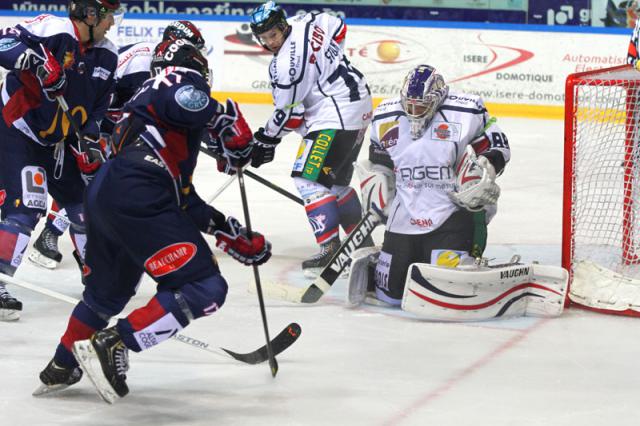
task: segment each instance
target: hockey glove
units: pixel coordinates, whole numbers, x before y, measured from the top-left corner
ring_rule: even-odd
[[[218,158],[216,158],[217,169],[218,171],[226,174],[232,176],[236,174],[236,169],[230,165],[226,158],[222,157]]]
[[[63,94],[66,84],[65,72],[54,56],[46,47],[40,45],[41,53],[35,51],[31,49],[27,49],[18,57],[14,69],[33,72],[38,80],[43,90],[45,95],[50,101],[54,101],[56,97]]]
[[[496,174],[493,166],[485,156],[481,155],[477,157],[473,147],[468,145],[457,169],[456,188],[454,192],[449,193],[451,200],[456,204],[470,211],[477,211],[482,210],[483,206],[497,203],[500,193],[500,188],[495,182]]]
[[[229,216],[223,226],[212,233],[217,239],[216,246],[231,256],[238,261],[246,265],[259,265],[265,263],[271,256],[271,244],[260,234],[255,232],[250,236],[247,235],[247,230],[234,218]]]
[[[261,127],[253,136],[254,140],[254,145],[251,164],[254,167],[259,167],[263,164],[271,162],[274,159],[276,146],[280,143],[281,139],[280,138],[270,137],[264,134],[264,128]]]
[[[84,149],[79,149],[72,145],[71,150],[75,158],[82,177],[87,185],[94,177],[101,164],[105,162],[105,155],[99,140],[96,140],[88,136],[84,136]]]
[[[228,98],[225,112],[217,116],[215,120],[209,127],[209,132],[211,139],[210,148],[223,157],[226,163],[222,168],[242,168],[250,162],[253,145],[252,133],[247,123],[235,102]],[[220,171],[221,167],[219,161],[218,170]]]

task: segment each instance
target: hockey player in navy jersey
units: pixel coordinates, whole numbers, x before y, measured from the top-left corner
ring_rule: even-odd
[[[284,11],[272,1],[268,1],[252,12],[250,25],[254,35],[263,46],[274,54],[269,70],[275,109],[266,124],[256,132],[252,166],[258,167],[273,160],[276,147],[284,136],[293,130],[302,135],[303,139],[293,166],[292,176],[305,205],[306,213],[321,252],[302,262],[302,269],[312,275],[327,264],[340,245],[339,226],[348,234],[361,219],[361,206],[356,191],[349,186],[353,172],[352,164],[358,156],[366,130],[371,119],[372,105],[369,88],[363,75],[349,63],[343,50],[347,28],[341,19],[324,13],[299,16],[287,20]]]
[[[121,47],[118,56],[118,63],[115,75],[115,90],[105,118],[101,123],[100,134],[100,142],[108,148],[109,139],[114,125],[122,115],[122,109],[125,104],[150,76],[150,67],[153,51],[157,43],[145,41]],[[63,257],[58,248],[58,237],[63,234],[69,225],[69,221],[64,210],[54,201],[43,229],[33,245],[33,249],[29,255],[29,260],[38,265],[54,270]],[[205,41],[200,31],[192,22],[185,20],[180,20],[169,23],[163,32],[162,40],[172,40],[181,38],[188,40],[204,53],[206,49]],[[79,262],[79,257],[74,250],[74,258]]]
[[[0,153],[0,186],[7,192],[1,209],[0,232],[0,272],[12,276],[20,264],[34,227],[46,211],[48,191],[65,210],[72,224],[71,232],[74,243],[79,253],[84,253],[85,235],[82,211],[82,200],[85,184],[94,174],[103,160],[103,154],[97,141],[99,123],[105,114],[112,91],[117,58],[116,47],[104,36],[115,21],[114,15],[119,9],[119,0],[71,0],[69,8],[69,18],[42,15],[0,32],[0,65],[9,71],[1,88]],[[17,319],[22,308],[22,303],[10,296],[0,278],[0,319],[10,320]],[[74,120],[81,126],[84,141],[78,141],[72,127],[57,101],[58,96],[64,96]]]
[[[203,133],[206,128],[222,145],[234,167],[241,167],[250,161],[252,134],[234,102],[228,100],[225,108],[210,97],[207,62],[198,49],[186,40],[164,41],[156,47],[152,64],[155,77],[147,81],[124,108],[125,117],[116,126],[113,136],[117,154],[104,164],[87,190],[85,204],[88,220],[88,238],[85,272],[86,285],[81,302],[76,306],[53,359],[39,376],[43,384],[36,394],[66,387],[79,381],[83,370],[90,378],[103,398],[109,403],[127,394],[128,349],[138,352],[163,342],[195,319],[216,312],[225,301],[228,286],[201,232],[214,234],[219,248],[246,265],[263,264],[270,256],[270,244],[258,232],[250,236],[235,218],[226,216],[200,199],[191,181]],[[137,284],[145,271],[157,284],[157,292],[147,305],[118,320],[115,326],[105,329],[110,318],[120,313],[136,291]]]
[[[357,164],[364,194],[373,192],[376,196],[369,198],[370,206],[386,223],[383,245],[378,255],[373,280],[377,299],[394,306],[401,304],[409,265],[416,262],[454,267],[471,258],[481,256],[486,240],[485,210],[495,214],[495,207],[500,191],[494,179],[501,173],[510,159],[510,150],[507,137],[487,111],[481,98],[467,93],[450,91],[443,78],[434,68],[428,65],[419,65],[408,73],[402,85],[400,96],[383,101],[375,110],[372,122],[369,158]],[[367,187],[377,181],[381,184],[375,188]]]

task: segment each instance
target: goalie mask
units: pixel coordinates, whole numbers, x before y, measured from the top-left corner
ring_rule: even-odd
[[[151,64],[151,76],[157,76],[164,68],[172,66],[188,68],[201,74],[207,81],[211,87],[211,71],[208,67],[208,62],[199,49],[186,39],[176,39],[172,40],[164,40],[155,47]]]
[[[273,1],[269,1],[254,10],[251,16],[250,28],[254,36],[263,47],[268,50],[277,53],[277,49],[269,48],[261,36],[263,34],[275,28],[279,29],[282,33],[282,42],[289,34],[291,28],[286,19],[286,14],[284,10]]]
[[[400,94],[402,107],[405,112],[409,122],[411,135],[414,140],[420,138],[424,133],[425,129],[448,94],[449,88],[445,83],[443,77],[436,72],[435,68],[427,65],[419,65],[408,73],[403,83]]]

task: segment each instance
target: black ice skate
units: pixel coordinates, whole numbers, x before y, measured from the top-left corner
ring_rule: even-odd
[[[0,282],[0,321],[14,321],[19,319],[22,308],[22,302],[18,301],[15,297],[11,296],[8,291],[7,291],[3,282]]]
[[[32,394],[34,396],[41,396],[46,395],[60,391],[78,382],[81,378],[83,373],[79,367],[69,368],[57,365],[52,359],[39,376],[41,384]]]
[[[340,246],[340,242],[339,238],[334,238],[329,241],[321,245],[321,251],[308,259],[302,262],[302,268],[305,276],[312,278],[318,275],[321,269],[328,265],[331,258],[338,250]]]
[[[76,342],[73,347],[73,353],[76,359],[94,385],[100,396],[107,402],[111,404],[128,394],[129,390],[126,381],[126,372],[129,368],[128,359],[128,350],[114,326],[94,333],[90,339]]]
[[[49,229],[50,228],[45,227],[33,245],[33,249],[28,257],[30,261],[37,265],[50,269],[55,269],[62,259],[62,255],[58,249],[58,236]]]

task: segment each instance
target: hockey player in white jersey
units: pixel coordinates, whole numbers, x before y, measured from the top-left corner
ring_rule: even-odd
[[[348,62],[343,50],[347,27],[341,19],[324,13],[312,13],[287,19],[283,10],[272,1],[268,1],[253,12],[250,25],[253,33],[263,47],[274,54],[269,70],[275,109],[266,124],[255,133],[252,166],[258,167],[273,160],[276,147],[287,133],[295,129],[303,138],[291,174],[304,202],[307,216],[321,250],[318,254],[303,262],[302,267],[305,271],[318,269],[326,265],[340,245],[339,226],[348,234],[361,218],[361,207],[356,191],[349,186],[353,171],[353,163],[357,157],[372,114],[370,91],[362,74]]]
[[[392,193],[368,198],[371,206],[387,221],[384,240],[378,259],[373,280],[377,299],[395,306],[401,303],[408,268],[411,263],[429,263],[444,266],[456,266],[467,258],[481,256],[485,241],[476,241],[486,235],[485,208],[495,206],[500,192],[495,180],[496,175],[501,173],[511,156],[507,138],[494,119],[490,117],[480,96],[450,91],[442,76],[431,66],[419,65],[410,71],[404,81],[400,96],[383,101],[375,111],[372,123],[369,161],[359,164],[360,178],[367,174],[378,177],[390,191],[395,188],[396,195],[388,206]]]

